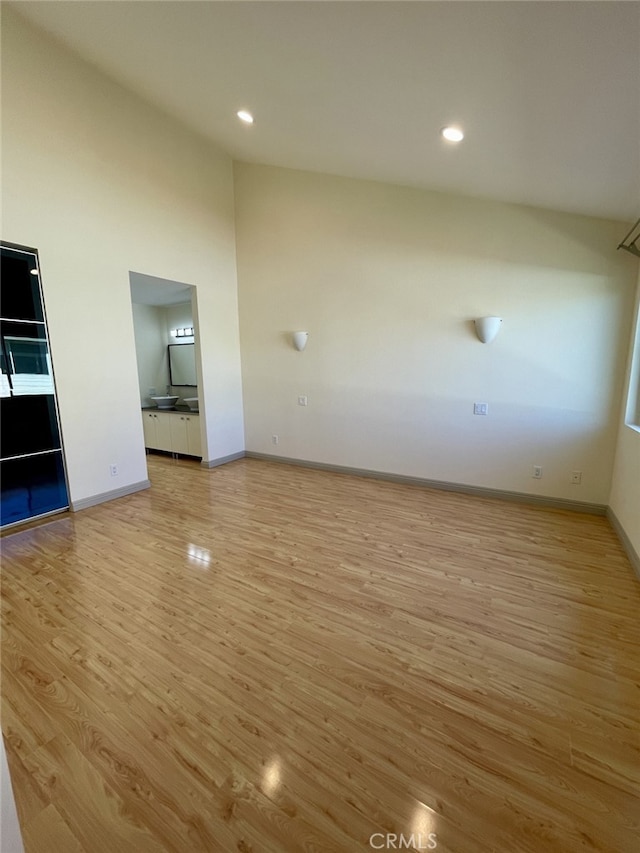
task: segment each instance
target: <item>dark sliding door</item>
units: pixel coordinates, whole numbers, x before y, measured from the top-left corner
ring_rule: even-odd
[[[0,441],[0,486],[1,492],[0,523],[3,527],[68,508],[68,496],[52,369],[40,279],[37,250],[2,243],[1,247],[0,296],[0,410],[1,418]]]

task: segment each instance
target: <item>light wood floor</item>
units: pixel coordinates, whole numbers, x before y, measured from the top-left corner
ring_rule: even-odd
[[[240,460],[209,472],[189,462],[150,457],[151,489],[3,539],[3,728],[27,853],[75,853],[351,851],[381,850],[388,832],[429,850],[429,833],[435,833],[438,853],[636,853],[640,848],[640,660],[640,586],[606,519],[508,503],[254,460]]]

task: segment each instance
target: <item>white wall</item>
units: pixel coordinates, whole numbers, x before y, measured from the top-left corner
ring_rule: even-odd
[[[236,225],[247,450],[378,471],[601,504],[608,500],[633,296],[630,267],[616,250],[624,224],[393,186],[249,164],[235,164]],[[493,344],[483,346],[474,335],[471,319],[490,313],[504,317],[503,329]],[[290,344],[289,333],[297,328],[309,331],[307,350],[299,354]],[[488,402],[488,417],[473,416],[473,401]],[[572,470],[583,471],[581,487],[569,483]],[[543,479],[531,479],[532,465],[543,465]],[[297,406],[298,394],[309,396],[307,408]]]
[[[201,392],[206,402],[207,459],[222,457],[244,449],[235,259],[232,166],[229,158],[114,83],[26,23],[11,8],[2,7],[3,240],[39,248],[72,502],[143,481],[146,477],[129,282],[129,270],[196,286],[202,358]],[[118,480],[109,476],[109,464],[118,463]]]
[[[167,335],[170,336],[170,331],[173,329],[189,327],[193,327],[193,320],[191,303],[188,302],[166,307],[166,314],[165,312],[166,321]],[[169,337],[169,343],[180,343],[180,341]]]
[[[636,306],[635,310],[636,326],[630,340],[628,364],[628,388],[627,392],[619,429],[618,441],[609,504],[619,522],[623,527],[636,555],[640,555],[640,427],[631,424],[638,424],[637,411],[637,396],[640,385],[640,272],[636,292]]]
[[[4,853],[23,853],[24,850],[13,792],[3,739],[0,735],[0,850]]]
[[[151,388],[155,388],[157,394],[164,394],[169,381],[169,372],[167,352],[167,323],[166,308],[158,306],[133,303],[132,307],[140,399],[140,406],[150,406],[149,394]]]

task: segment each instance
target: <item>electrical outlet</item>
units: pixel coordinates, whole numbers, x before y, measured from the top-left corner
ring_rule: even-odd
[[[542,478],[542,467],[534,464],[533,469],[532,477],[538,479]]]
[[[278,445],[279,443],[279,437],[277,434],[273,434],[272,437],[272,442],[274,445]]]
[[[113,478],[114,477],[118,475],[118,467],[116,464],[112,464],[109,466],[110,474]]]
[[[308,404],[308,400],[307,396],[298,396],[298,405],[303,406],[307,406]]]
[[[575,471],[571,472],[571,483],[573,484],[580,485],[581,483],[582,472],[580,471]]]
[[[474,415],[488,415],[488,403],[474,403]]]

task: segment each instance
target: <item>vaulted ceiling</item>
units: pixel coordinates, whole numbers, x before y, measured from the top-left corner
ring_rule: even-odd
[[[195,2],[174,0],[59,2],[17,2],[8,4],[113,78],[217,144],[236,159],[474,195],[623,220],[640,216],[640,4],[636,2],[369,2]],[[460,124],[466,137],[458,146],[444,141],[439,134],[443,125]],[[254,113],[254,125],[242,125],[235,112],[244,108]]]

